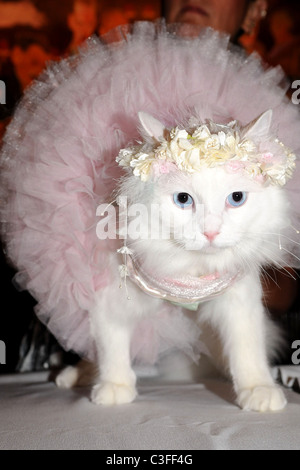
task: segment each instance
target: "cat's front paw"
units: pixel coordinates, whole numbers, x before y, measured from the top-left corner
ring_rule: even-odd
[[[55,380],[56,385],[60,388],[67,388],[65,389],[71,388],[75,386],[78,380],[78,368],[75,366],[68,366],[60,372],[57,376]]]
[[[107,405],[123,404],[130,403],[136,398],[137,394],[135,387],[130,385],[111,383],[113,382],[106,382],[95,385],[93,388],[91,395],[91,401],[96,404]]]
[[[238,393],[237,402],[242,409],[247,410],[264,412],[271,411],[278,411],[283,409],[286,405],[287,401],[283,392],[278,386],[272,385],[274,386],[259,386],[249,389],[243,389]]]

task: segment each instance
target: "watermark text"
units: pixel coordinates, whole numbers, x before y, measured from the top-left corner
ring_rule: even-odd
[[[6,363],[6,346],[4,342],[5,341],[0,340],[0,365],[5,365]]]
[[[4,81],[2,80],[0,80],[0,104],[6,104],[6,86]]]
[[[300,104],[300,80],[294,80],[291,86],[292,90],[296,90],[292,93],[292,98],[291,96],[292,102],[293,104],[298,105]]]
[[[300,340],[294,340],[291,347],[294,351],[295,350],[292,355],[291,360],[294,365],[299,365],[300,363]]]
[[[113,205],[102,204],[97,207],[96,215],[100,217],[96,230],[97,237],[101,240],[110,239],[125,239],[129,238],[132,240],[184,240],[186,243],[199,241],[203,232],[204,214],[204,206],[201,204],[197,204],[191,209],[183,210],[176,208],[173,212],[168,205],[151,203],[149,206],[141,203],[129,204],[125,196],[118,198],[118,208]]]

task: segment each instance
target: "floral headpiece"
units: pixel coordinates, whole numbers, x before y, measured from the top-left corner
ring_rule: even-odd
[[[168,131],[162,125],[157,133],[160,123],[144,113],[140,113],[140,119],[146,130],[153,138],[151,143],[147,142],[120,150],[119,154],[116,160],[121,167],[129,167],[133,169],[133,174],[140,177],[142,181],[146,181],[153,175],[157,176],[170,171],[176,167],[180,170],[190,173],[199,172],[203,166],[209,167],[224,166],[228,171],[235,172],[242,170],[258,181],[283,186],[292,175],[295,165],[296,155],[277,139],[264,136],[258,146],[251,137],[257,140],[262,133],[267,134],[273,112],[267,111],[255,121],[244,128],[240,128],[235,121],[225,125],[216,124],[211,121],[201,125],[189,131],[176,127]],[[152,119],[151,125],[144,125],[147,119]],[[154,120],[156,125],[156,132],[153,132],[153,124]]]

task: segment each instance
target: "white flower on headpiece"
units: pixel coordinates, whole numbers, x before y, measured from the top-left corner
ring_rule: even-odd
[[[245,139],[243,140],[242,140],[239,146],[245,153],[250,154],[256,151],[256,147],[254,143],[252,141]]]
[[[218,131],[218,135],[219,141],[221,146],[224,146],[226,142],[226,135],[224,131],[220,131],[219,133]]]
[[[182,160],[181,165],[183,169],[189,172],[201,171],[200,170],[202,165],[201,156],[199,150],[200,149],[194,148],[188,152],[187,151],[185,155],[182,155]]]
[[[192,137],[197,140],[202,141],[206,141],[211,135],[209,130],[207,126],[206,125],[202,125],[199,127],[193,132]]]
[[[265,172],[271,180],[275,182],[279,185],[281,186],[285,185],[287,181],[292,175],[293,171],[295,168],[295,155],[291,153],[287,153],[287,159],[285,163],[281,162],[276,163],[273,165],[268,166],[268,167]]]
[[[122,167],[126,167],[130,166],[131,161],[133,157],[134,149],[134,148],[129,149],[125,148],[126,149],[121,149],[118,156],[117,155],[116,162]]]
[[[133,169],[133,174],[140,177],[142,181],[147,181],[150,175],[152,166],[157,160],[154,154],[152,155],[151,156],[145,153],[141,153],[138,157],[131,160],[130,165]]]
[[[204,145],[205,150],[209,151],[210,149],[215,150],[219,150],[221,147],[220,140],[218,135],[215,134],[205,140]]]
[[[260,166],[257,165],[253,163],[252,165],[251,163],[247,165],[246,164],[245,169],[249,176],[250,176],[255,179],[256,179],[261,176],[262,176],[263,173],[260,167]]]
[[[156,148],[155,152],[157,159],[162,160],[173,160],[172,157],[172,156],[168,142],[165,139],[164,141],[160,143],[160,145]]]

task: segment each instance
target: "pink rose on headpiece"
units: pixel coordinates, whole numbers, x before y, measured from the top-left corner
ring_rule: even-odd
[[[267,152],[263,154],[261,158],[261,161],[268,163],[272,162],[274,156],[273,153],[269,152]]]
[[[226,170],[230,173],[235,173],[243,169],[244,169],[245,166],[243,162],[241,161],[234,160],[226,162],[225,166]]]
[[[266,181],[266,176],[262,174],[260,174],[255,177],[255,181],[261,184],[264,184]]]
[[[175,170],[176,166],[173,162],[158,160],[157,161],[153,163],[153,173],[155,177],[158,177],[162,175],[163,174],[167,174]]]

